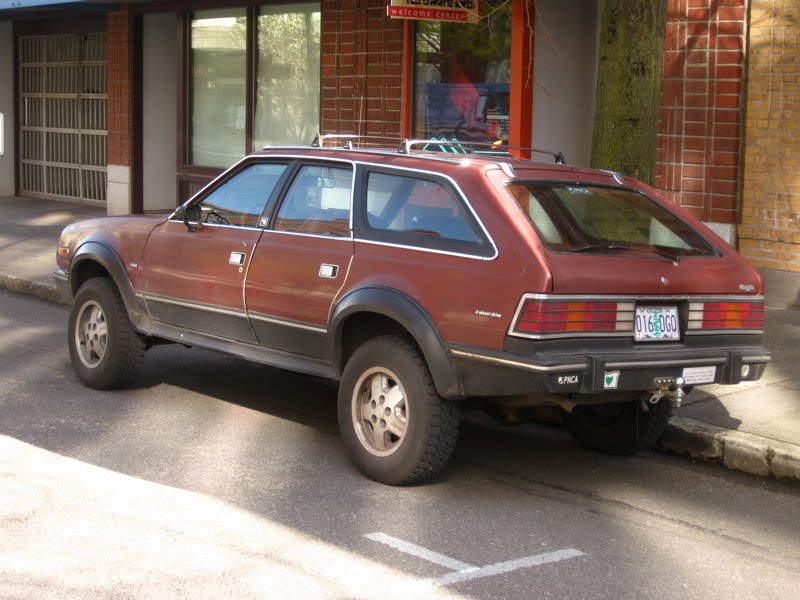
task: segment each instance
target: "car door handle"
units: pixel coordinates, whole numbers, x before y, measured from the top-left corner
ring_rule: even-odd
[[[246,256],[245,253],[235,251],[231,253],[229,259],[229,264],[240,266],[244,264]]]
[[[338,265],[327,264],[323,263],[320,267],[319,273],[319,277],[324,278],[330,278],[335,279],[338,274]]]

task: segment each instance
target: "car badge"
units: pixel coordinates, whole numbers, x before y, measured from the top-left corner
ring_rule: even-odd
[[[662,276],[660,280],[662,284],[666,286],[667,285],[669,284],[669,281],[667,277]]]
[[[740,284],[739,287],[740,291],[747,292],[751,292],[755,290],[755,286],[751,284]]]

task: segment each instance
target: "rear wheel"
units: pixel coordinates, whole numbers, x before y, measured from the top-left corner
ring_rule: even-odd
[[[444,466],[452,454],[456,440],[459,422],[458,406],[439,397],[424,359],[410,342],[395,336],[384,336],[367,341],[353,353],[345,367],[339,391],[338,416],[343,439],[353,462],[364,474],[378,482],[394,485],[418,483],[435,476]]]
[[[145,342],[142,336],[134,330],[119,292],[111,279],[106,277],[89,279],[78,291],[71,308],[68,330],[68,338],[71,361],[80,380],[88,387],[107,390],[127,387],[136,375],[144,357]]]
[[[653,405],[648,400],[648,396],[637,392],[628,400],[600,404],[578,405],[569,413],[564,416],[567,429],[578,442],[586,448],[614,455],[630,454],[653,446],[665,430],[672,410],[672,401],[663,398]]]

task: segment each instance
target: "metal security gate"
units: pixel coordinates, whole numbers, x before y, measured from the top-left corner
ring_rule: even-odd
[[[103,206],[106,200],[107,157],[106,152],[107,135],[106,114],[106,33],[19,37],[19,89],[20,193],[34,197],[74,201],[82,203]]]

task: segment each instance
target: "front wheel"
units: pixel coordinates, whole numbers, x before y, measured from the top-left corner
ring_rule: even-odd
[[[442,469],[452,454],[456,441],[459,422],[459,409],[455,403],[445,401],[437,394],[427,365],[417,349],[410,342],[395,336],[383,336],[368,341],[355,351],[345,366],[339,391],[338,416],[341,434],[353,462],[365,475],[378,482],[393,485],[405,485],[421,482],[434,476]]]
[[[567,429],[578,442],[586,448],[613,455],[631,454],[653,446],[665,430],[672,410],[672,401],[664,398],[653,404],[647,401],[648,394],[634,393],[629,400],[599,404],[578,405],[569,413],[565,414],[565,421]]]
[[[133,329],[120,294],[110,278],[101,277],[91,279],[81,286],[76,295],[71,308],[68,330],[68,339],[71,361],[80,380],[88,387],[105,390],[126,387],[136,375],[143,360],[145,345],[143,337]]]

